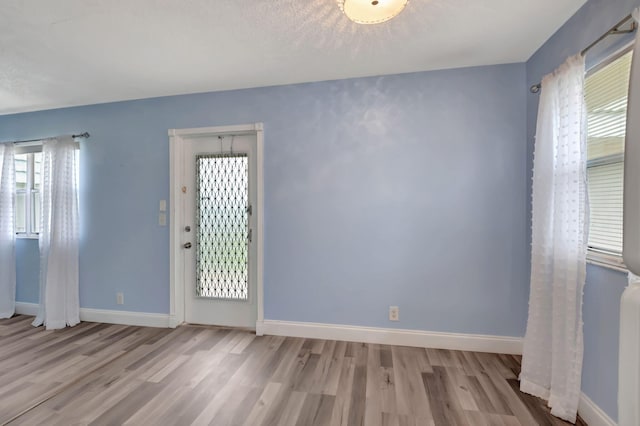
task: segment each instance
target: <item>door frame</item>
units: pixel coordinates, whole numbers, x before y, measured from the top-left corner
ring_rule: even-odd
[[[184,169],[183,165],[184,143],[186,139],[197,137],[232,135],[256,135],[256,176],[257,186],[256,190],[257,204],[255,211],[257,228],[255,233],[257,248],[256,271],[257,315],[256,326],[264,321],[263,291],[264,193],[263,177],[264,173],[263,159],[264,149],[263,123],[253,123],[249,124],[181,129],[168,129],[170,156],[170,201],[169,205],[170,241],[170,302],[169,327],[174,328],[183,323],[185,319],[185,303],[184,260],[182,244],[182,228],[183,220],[180,196]],[[261,327],[255,327],[259,334]]]

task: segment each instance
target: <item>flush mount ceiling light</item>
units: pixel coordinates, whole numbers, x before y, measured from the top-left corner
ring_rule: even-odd
[[[398,15],[405,7],[409,0],[337,0],[339,7],[348,18],[357,23],[362,24],[375,24],[387,21]]]

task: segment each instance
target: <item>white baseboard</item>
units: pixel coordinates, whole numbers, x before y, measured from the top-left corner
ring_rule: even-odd
[[[579,416],[590,426],[615,426],[618,424],[614,421],[597,405],[585,394],[581,393],[578,410]]]
[[[125,311],[107,310],[84,308],[80,308],[80,321],[97,322],[112,324],[166,328],[170,327],[169,314],[147,313]],[[38,304],[21,302],[16,302],[16,313],[19,314],[35,316],[38,310]]]
[[[359,342],[405,346],[510,354],[522,354],[522,339],[515,337],[469,334],[434,332],[415,330],[381,328],[314,323],[267,320],[256,322],[256,335],[273,335]],[[167,314],[163,314],[81,308],[79,318],[83,321],[166,328],[176,326],[175,319]],[[16,313],[35,316],[39,305],[31,303],[16,302]]]
[[[139,326],[169,328],[169,315],[165,314],[107,310],[84,308],[80,308],[80,317],[81,321],[96,322]]]
[[[257,323],[256,328],[257,334],[323,339],[418,347],[510,354],[522,354],[522,338],[502,336],[433,332],[426,331],[355,326],[315,323],[266,320]]]
[[[15,304],[15,313],[18,314],[32,316],[36,316],[38,312],[38,307],[39,305],[35,303],[17,302]]]
[[[184,323],[183,321],[178,321],[175,315],[169,315],[168,324],[169,328],[175,328],[180,325]]]

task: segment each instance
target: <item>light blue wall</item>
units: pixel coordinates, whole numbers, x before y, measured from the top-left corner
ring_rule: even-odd
[[[526,317],[528,275],[526,213],[525,64],[463,69],[152,99],[57,110],[0,117],[0,140],[32,138],[87,130],[92,136],[81,149],[81,194],[82,236],[80,262],[81,298],[82,307],[167,313],[169,300],[169,229],[157,226],[158,199],[169,199],[169,161],[167,129],[258,122],[265,122],[265,314],[268,319],[307,321],[516,336],[523,335]],[[37,243],[19,242],[19,300],[33,301],[37,290]],[[399,305],[401,322],[392,323],[387,320],[389,305]],[[125,292],[125,306],[115,305],[117,291]]]
[[[584,341],[585,347],[582,384],[583,391],[611,417],[617,420],[617,408],[619,309],[620,296],[626,285],[626,276],[621,273],[590,265],[587,269],[587,281],[585,286],[583,312],[584,318]],[[590,0],[527,62],[526,67],[528,86],[538,83],[542,77],[557,68],[568,56],[576,54],[628,14],[638,5],[638,0]],[[527,155],[528,173],[527,180],[528,188],[527,207],[529,226],[531,207],[530,202],[534,136],[539,95],[527,94]],[[614,47],[605,43],[592,51],[587,58],[587,62],[590,66]],[[531,241],[529,232],[528,243]]]
[[[582,381],[582,388],[585,393],[608,414],[614,419],[617,419],[617,403],[620,299],[627,282],[626,274],[597,266],[589,265],[587,269],[587,280],[584,295],[583,317],[584,325],[584,357]]]
[[[16,299],[21,302],[38,303],[39,299],[39,289],[38,285],[39,275],[39,261],[38,240],[34,239],[18,239],[16,245],[16,272],[18,285],[16,291]]]

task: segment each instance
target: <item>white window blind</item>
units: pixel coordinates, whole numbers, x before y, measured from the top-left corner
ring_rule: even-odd
[[[589,243],[595,249],[616,253],[622,253],[622,238],[623,230],[622,226],[623,208],[623,162],[609,164],[588,168],[589,193],[591,209]]]
[[[587,140],[588,154],[588,184],[590,212],[589,247],[594,250],[621,255],[622,249],[624,143],[626,124],[627,100],[632,52],[628,52],[590,74],[586,79],[585,95],[588,117],[588,136]]]

